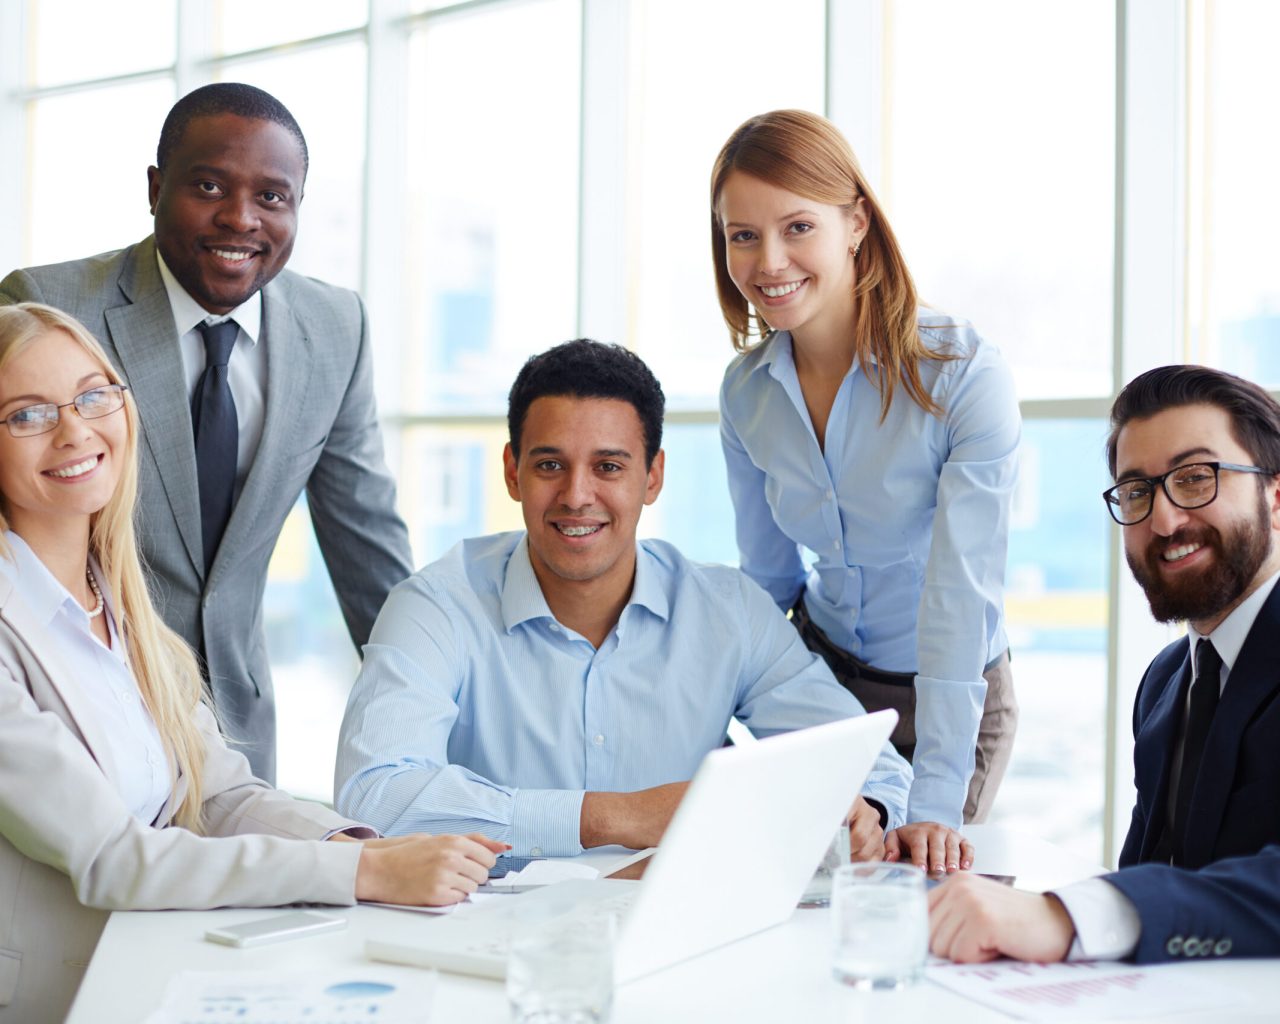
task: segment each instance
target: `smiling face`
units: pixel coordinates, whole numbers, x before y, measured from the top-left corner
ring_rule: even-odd
[[[212,314],[230,313],[273,279],[286,264],[293,248],[305,175],[304,157],[297,139],[284,127],[271,121],[221,114],[192,119],[163,171],[151,166],[148,171],[150,205],[155,218],[155,242],[169,269],[190,295]]]
[[[1162,489],[1157,489],[1151,514],[1142,522],[1123,528],[1126,558],[1158,621],[1189,620],[1201,635],[1211,632],[1243,599],[1280,567],[1280,488],[1275,479],[1221,470],[1217,497],[1210,505],[1188,510],[1174,506]],[[1254,466],[1255,461],[1233,436],[1229,414],[1215,405],[1195,404],[1167,409],[1148,418],[1131,420],[1117,438],[1117,480],[1158,475],[1183,464],[1215,461]]]
[[[83,420],[72,406],[60,410],[58,423],[52,431],[34,436],[13,437],[6,426],[0,426],[0,496],[9,526],[26,540],[69,528],[87,533],[90,516],[105,507],[117,486],[127,445],[128,420],[123,408],[100,418]],[[65,331],[52,330],[37,338],[7,362],[0,374],[0,420],[29,405],[47,403],[62,405],[84,392],[111,382],[100,363]]]
[[[736,170],[726,178],[716,207],[725,238],[727,270],[738,290],[774,330],[786,330],[799,337],[809,333],[850,332],[855,306],[853,289],[856,278],[853,251],[867,232],[868,220],[862,198],[850,210],[809,199]]]
[[[531,562],[548,602],[554,607],[556,595],[587,586],[602,600],[622,599],[629,593],[634,573],[636,528],[643,507],[656,499],[662,487],[664,456],[660,450],[646,469],[643,426],[634,406],[624,400],[545,396],[531,402],[520,433],[522,449],[517,459],[508,443],[504,453],[505,475],[510,497],[520,502],[528,536]]]

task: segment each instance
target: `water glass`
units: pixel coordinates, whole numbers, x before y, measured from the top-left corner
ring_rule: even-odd
[[[914,983],[922,974],[928,948],[928,917],[924,871],[909,864],[848,864],[835,871],[832,882],[833,974],[838,980],[860,989],[898,989]]]
[[[608,1020],[613,994],[614,920],[612,916],[579,917],[572,915],[549,923],[531,925],[513,934],[509,952],[506,987],[514,1024],[597,1024]]]

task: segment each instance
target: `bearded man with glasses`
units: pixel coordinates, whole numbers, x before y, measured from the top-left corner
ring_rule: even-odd
[[[1134,715],[1136,807],[1116,872],[1044,895],[1022,893],[971,877],[951,879],[930,894],[932,949],[961,962],[1005,956],[1036,961],[1133,958],[1140,962],[1233,956],[1280,956],[1280,588],[1280,406],[1264,389],[1228,373],[1182,364],[1151,370],[1130,382],[1113,404],[1107,454],[1115,484],[1102,495],[1113,518],[1123,527],[1126,559],[1159,622],[1187,621],[1188,635],[1168,646],[1150,665],[1138,690]]]

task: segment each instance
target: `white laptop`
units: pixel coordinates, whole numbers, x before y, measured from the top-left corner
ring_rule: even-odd
[[[640,881],[599,880],[561,882],[530,893],[497,897],[448,917],[397,923],[394,933],[366,942],[369,958],[495,978],[504,978],[511,932],[565,915],[619,914],[614,979],[627,982],[788,920],[896,722],[897,713],[889,710],[768,738],[748,745],[717,749],[706,756]]]

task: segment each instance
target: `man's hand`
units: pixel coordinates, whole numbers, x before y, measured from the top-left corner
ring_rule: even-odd
[[[616,844],[633,849],[645,849],[658,844],[688,786],[689,782],[678,782],[629,793],[588,792],[583,797],[580,820],[580,843],[585,848]]]
[[[1056,897],[1024,892],[972,875],[955,875],[928,893],[930,916],[930,949],[934,954],[959,962],[983,962],[1004,955],[1015,959],[1039,962],[1057,962],[1067,957],[1076,930],[1068,913]]]
[[[850,861],[879,861],[885,856],[885,836],[880,824],[880,813],[863,798],[859,795],[849,813],[850,851]]]
[[[356,877],[356,897],[360,900],[418,905],[446,905],[459,902],[487,880],[488,870],[496,862],[496,855],[510,849],[508,844],[496,842],[478,834],[465,836],[447,835],[414,835],[364,841]]]
[[[890,832],[885,839],[885,860],[892,862],[907,859],[927,872],[954,872],[971,868],[975,851],[971,843],[956,831],[938,823],[922,822],[904,825]]]

